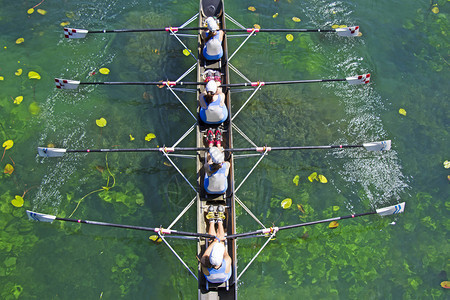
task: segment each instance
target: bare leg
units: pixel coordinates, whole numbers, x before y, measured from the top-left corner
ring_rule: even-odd
[[[216,236],[215,223],[213,218],[212,221],[209,222],[209,227],[208,234],[215,236]],[[222,232],[223,230],[223,225],[222,227]]]
[[[223,221],[220,221],[216,224],[218,224],[218,230],[217,237],[222,240],[225,238],[225,234],[224,230]]]

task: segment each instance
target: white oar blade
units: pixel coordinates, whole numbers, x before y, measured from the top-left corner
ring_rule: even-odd
[[[39,156],[44,157],[60,157],[64,155],[65,152],[66,154],[66,149],[58,148],[52,148],[38,147],[38,152]]]
[[[56,88],[61,89],[77,89],[80,84],[80,81],[69,80],[56,78],[55,79]]]
[[[88,32],[88,30],[83,29],[65,28],[64,29],[64,33],[66,38],[84,38]]]
[[[366,84],[370,82],[370,78],[371,76],[369,72],[368,74],[358,75],[346,78],[347,82],[352,85]]]
[[[385,216],[390,215],[399,214],[403,212],[405,208],[405,202],[392,206],[379,209],[376,210],[377,214],[378,214],[381,216]]]
[[[388,140],[384,141],[367,143],[363,144],[363,146],[366,150],[371,151],[387,151],[391,149],[391,140]]]
[[[56,216],[44,214],[34,212],[30,211],[27,210],[26,212],[28,216],[29,219],[41,222],[48,222],[52,223],[55,220]]]
[[[335,28],[336,32],[339,36],[352,37],[356,36],[360,36],[359,27],[360,26],[353,26],[354,27]]]

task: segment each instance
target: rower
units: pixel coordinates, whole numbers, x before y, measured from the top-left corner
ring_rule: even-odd
[[[206,84],[206,88],[204,92],[200,94],[199,98],[200,106],[200,118],[204,123],[209,124],[220,124],[224,122],[228,117],[228,110],[225,104],[225,95],[220,88],[219,90],[215,80],[211,80]]]
[[[208,158],[208,163],[205,164],[205,170],[204,187],[205,191],[209,194],[214,194],[218,195],[223,194],[227,191],[228,185],[228,178],[230,163],[224,160],[224,153],[222,148],[216,147],[214,146],[209,149]]]
[[[212,17],[208,17],[206,20],[206,24],[208,28],[208,31],[202,33],[203,38],[205,42],[205,45],[203,49],[203,55],[206,60],[218,60],[222,58],[223,54],[222,41],[223,41],[224,33],[221,29],[220,31],[216,19]]]
[[[218,205],[216,214],[214,211],[214,206],[209,206],[207,218],[209,221],[209,228],[208,233],[216,237],[211,242],[201,258],[202,271],[209,282],[219,284],[225,282],[230,279],[232,271],[231,268],[231,258],[224,243],[225,239],[225,233],[223,223],[225,219],[225,209],[222,205]],[[216,232],[215,225],[217,222],[217,234]]]

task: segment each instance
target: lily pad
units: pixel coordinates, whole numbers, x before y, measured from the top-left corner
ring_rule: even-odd
[[[183,51],[183,53],[185,56],[189,56],[191,54],[191,50],[185,48]]]
[[[298,185],[300,176],[299,178],[299,175],[296,175],[293,180],[293,182],[297,187]]]
[[[336,221],[332,221],[329,225],[329,226],[330,229],[334,229],[338,227],[339,225],[340,224]]]
[[[4,142],[2,146],[3,148],[4,146],[5,150],[7,150],[13,147],[14,143],[13,140],[8,140]]]
[[[325,176],[320,174],[319,176],[318,174],[318,180],[322,183],[327,183],[328,182]]]
[[[8,268],[12,267],[12,266],[16,265],[17,258],[15,257],[8,257],[8,258],[4,260],[4,265]]]
[[[40,111],[41,110],[37,102],[33,102],[29,105],[28,110],[32,115],[37,115]]]
[[[7,174],[12,174],[14,170],[14,168],[11,164],[7,164],[4,169],[4,173]]]
[[[14,104],[15,104],[19,105],[23,100],[23,96],[19,96],[14,99]]]
[[[337,211],[341,208],[339,206],[333,206],[333,211]]]
[[[11,201],[12,205],[14,205],[16,207],[22,207],[24,203],[24,201],[23,197],[17,195],[14,197],[16,198]]]
[[[314,172],[308,176],[308,180],[311,182],[313,182],[314,179],[318,180],[317,179],[317,172]]]
[[[148,238],[155,243],[161,243],[162,241],[162,239],[157,235],[153,235]]]
[[[292,199],[291,198],[288,198],[284,199],[281,203],[281,207],[284,209],[289,209],[287,208],[291,207],[292,203]]]
[[[106,75],[110,73],[110,70],[107,68],[100,68],[99,71],[100,73]]]
[[[153,133],[148,133],[145,138],[146,141],[150,141],[156,137],[157,136]]]
[[[37,80],[41,79],[41,77],[38,73],[34,71],[30,71],[28,74],[29,79],[37,79]]]
[[[97,126],[103,128],[101,127],[105,127],[107,123],[106,119],[102,118],[96,120],[96,124]]]

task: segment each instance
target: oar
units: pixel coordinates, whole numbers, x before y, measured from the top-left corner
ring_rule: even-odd
[[[109,223],[95,221],[81,220],[71,219],[65,218],[61,218],[51,215],[34,212],[27,210],[26,212],[29,219],[42,222],[47,222],[51,223],[55,220],[87,224],[114,227],[146,231],[151,231],[156,233],[160,232],[163,234],[176,234],[186,236],[200,237],[209,238],[214,238],[214,236],[207,234],[187,232],[160,228],[153,228],[147,227],[126,225]]]
[[[132,29],[101,30],[92,30],[69,28],[64,28],[64,33],[66,38],[85,38],[88,33],[92,34],[107,33],[118,33],[141,32],[164,32],[162,31],[171,32],[184,31],[203,30],[207,30],[207,27],[165,27],[163,28]],[[351,26],[353,27],[348,27],[332,29],[274,29],[258,28],[236,29],[222,29],[223,31],[230,32],[299,32],[305,33],[306,32],[310,33],[313,32],[322,33],[320,32],[329,33],[336,33],[340,36],[360,36],[359,26]]]
[[[178,82],[174,81],[132,82],[83,82],[72,80],[65,79],[55,78],[55,83],[57,88],[62,89],[77,89],[81,85],[154,85],[163,86],[167,85],[171,86],[202,85],[206,85],[206,82]],[[304,80],[285,81],[281,81],[265,82],[261,81],[246,83],[220,84],[223,87],[227,87],[258,86],[284,84],[314,83],[325,82],[341,82],[345,81],[351,85],[366,84],[370,82],[371,74],[365,74],[348,77],[341,79],[326,79]]]
[[[348,36],[346,37],[355,36],[360,36],[359,27],[360,26],[354,26],[350,27],[346,27],[333,29],[272,29],[258,28],[236,29],[223,29],[224,31],[229,32],[249,32],[247,33],[254,32],[306,32],[310,33],[313,32],[322,33],[320,32],[331,33],[336,33],[340,36]]]
[[[210,148],[186,147],[170,147],[148,148],[122,149],[80,149],[76,150],[70,149],[58,148],[38,147],[38,154],[42,157],[60,157],[67,153],[80,153],[103,152],[166,152],[168,153],[176,151],[206,151]],[[265,147],[242,148],[234,148],[224,149],[224,151],[231,152],[241,152],[254,151],[261,152],[281,150],[301,150],[324,149],[360,148],[364,148],[368,151],[386,151],[391,149],[391,140],[386,140],[384,141],[365,143],[361,145],[338,145],[316,146],[303,146],[281,147],[271,147],[263,146]]]
[[[142,32],[160,32],[164,31],[171,32],[183,31],[202,30],[202,29],[206,31],[207,27],[166,27],[162,28],[157,28],[135,29],[127,29],[105,30],[90,30],[82,29],[68,28],[64,28],[64,33],[66,38],[85,38],[87,34],[112,33],[119,33]]]
[[[375,211],[357,214],[348,215],[346,216],[327,219],[316,221],[297,224],[278,227],[273,227],[245,233],[229,235],[226,237],[229,239],[237,238],[254,235],[271,233],[276,232],[280,230],[290,229],[300,227],[313,225],[317,224],[330,222],[344,219],[353,218],[364,216],[368,215],[377,214],[381,216],[386,216],[390,215],[399,214],[403,212],[405,207],[405,202],[399,204],[383,208],[377,209]]]

